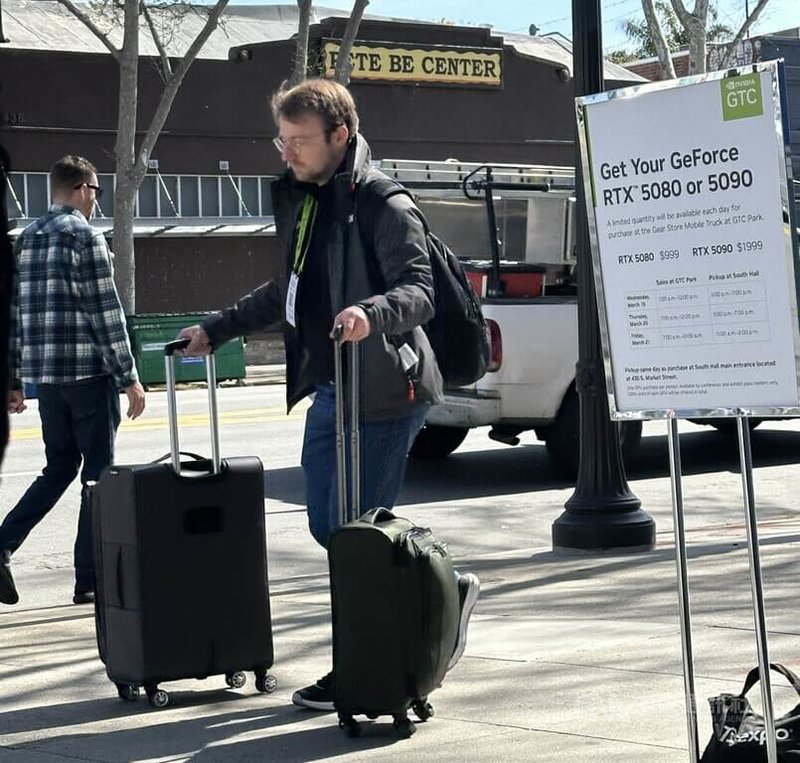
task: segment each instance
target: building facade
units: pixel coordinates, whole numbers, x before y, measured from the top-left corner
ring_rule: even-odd
[[[278,272],[279,258],[273,224],[269,183],[284,167],[270,140],[275,134],[268,99],[289,75],[295,51],[296,7],[229,7],[223,31],[218,30],[187,74],[152,155],[151,168],[139,191],[135,237],[137,313],[217,310]],[[354,67],[351,89],[359,105],[363,132],[377,158],[388,158],[572,165],[575,159],[572,54],[568,47],[552,39],[494,33],[491,29],[364,18],[353,52]],[[97,165],[104,190],[102,216],[94,222],[113,237],[113,159],[118,93],[118,65],[112,56],[56,3],[49,0],[3,0],[4,30],[9,42],[0,43],[0,109],[3,142],[11,154],[13,175],[7,210],[17,229],[47,208],[47,171],[51,163],[66,152],[84,155]],[[309,71],[325,75],[335,61],[346,18],[330,15],[311,26]],[[157,104],[161,86],[156,57],[144,55],[139,70],[139,128],[143,132]],[[642,79],[622,68],[607,64],[607,86],[620,87]],[[29,30],[47,29],[38,37]]]

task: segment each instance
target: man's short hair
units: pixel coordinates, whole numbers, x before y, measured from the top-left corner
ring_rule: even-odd
[[[273,95],[271,103],[274,118],[276,123],[280,117],[292,122],[311,114],[315,114],[321,117],[327,133],[331,133],[340,125],[346,125],[351,136],[358,132],[359,120],[355,102],[349,91],[342,85],[330,79],[312,78],[286,90],[280,89]]]
[[[49,174],[52,191],[58,190],[70,192],[82,184],[90,181],[93,175],[98,174],[93,164],[83,157],[72,155],[66,155],[53,164]]]

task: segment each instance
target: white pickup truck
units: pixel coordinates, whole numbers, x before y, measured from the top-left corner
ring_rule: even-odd
[[[569,480],[577,473],[579,430],[578,396],[575,390],[575,367],[578,356],[577,297],[571,278],[574,265],[573,245],[574,173],[572,168],[496,164],[489,167],[466,163],[382,160],[380,168],[412,190],[435,232],[461,257],[467,257],[466,268],[481,297],[491,334],[492,368],[474,385],[447,390],[444,404],[432,407],[425,425],[411,449],[412,458],[442,458],[457,449],[471,428],[489,426],[491,438],[514,446],[521,432],[533,430],[544,443],[554,472]],[[624,455],[639,447],[642,422],[626,422],[620,428]],[[540,271],[543,277],[531,278],[531,270]]]

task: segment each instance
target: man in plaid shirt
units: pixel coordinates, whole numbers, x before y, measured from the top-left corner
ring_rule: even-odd
[[[98,479],[102,470],[113,462],[114,442],[120,419],[119,389],[128,396],[128,418],[136,419],[145,409],[144,391],[138,380],[121,305],[114,283],[111,256],[103,236],[89,224],[100,190],[94,165],[79,156],[65,156],[50,169],[51,205],[47,213],[26,228],[15,242],[16,278],[13,298],[9,364],[11,381],[7,410],[18,413],[26,409],[20,381],[36,383],[47,466],[0,525],[0,603],[13,604],[19,600],[8,560],[40,520],[51,510],[77,475],[82,462],[82,493],[74,555],[76,582],[73,600],[77,605],[94,601],[95,580],[87,483]]]

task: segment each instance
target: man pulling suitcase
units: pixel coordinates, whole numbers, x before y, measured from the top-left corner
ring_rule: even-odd
[[[358,115],[351,94],[339,84],[326,79],[311,79],[275,95],[271,104],[279,133],[274,142],[289,170],[273,184],[277,233],[284,246],[283,275],[264,284],[232,307],[180,333],[191,340],[185,353],[198,356],[234,337],[260,330],[283,330],[287,365],[287,405],[289,409],[309,394],[315,397],[307,416],[302,461],[306,478],[308,522],[313,537],[325,548],[339,523],[337,504],[333,325],[342,325],[342,341],[362,343],[365,368],[362,441],[366,458],[362,470],[363,506],[392,508],[402,485],[408,449],[425,420],[428,405],[442,401],[442,380],[430,345],[421,327],[434,315],[433,286],[424,228],[411,199],[403,195],[377,200],[378,213],[366,220],[355,221],[355,193],[369,194],[379,174],[371,167],[369,146],[358,132]],[[331,674],[293,694],[295,704],[319,710],[333,710],[333,680]],[[474,574],[461,577],[463,636],[480,587]],[[455,661],[463,651],[463,637],[452,654]]]

